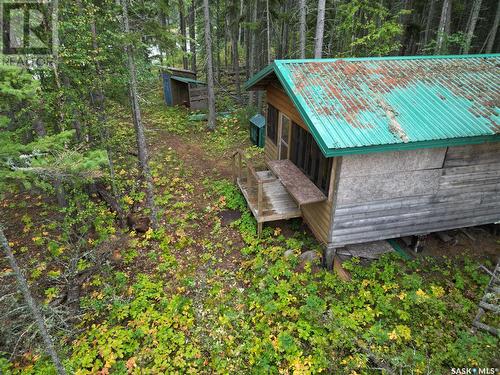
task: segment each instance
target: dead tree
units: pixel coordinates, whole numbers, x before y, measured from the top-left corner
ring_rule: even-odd
[[[38,306],[31,294],[27,281],[18,265],[13,253],[4,234],[2,226],[0,226],[0,244],[4,250],[5,254],[14,273],[24,298],[36,322],[45,345],[45,349],[47,353],[51,358],[59,375],[65,375],[66,373],[64,368],[55,349],[52,339],[45,325],[44,319]]]

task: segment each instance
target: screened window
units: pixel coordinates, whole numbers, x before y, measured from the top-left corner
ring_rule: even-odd
[[[291,151],[290,160],[326,195],[328,195],[333,158],[325,158],[310,133],[295,123],[292,123],[292,130]]]
[[[266,127],[267,137],[271,139],[275,145],[277,143],[278,121],[278,114],[279,114],[278,110],[274,107],[268,103],[267,122]]]

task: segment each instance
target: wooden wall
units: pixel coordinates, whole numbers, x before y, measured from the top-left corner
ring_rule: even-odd
[[[189,92],[188,85],[189,84],[172,79],[171,80],[171,88],[173,103],[174,107],[176,105],[189,105]]]
[[[425,149],[410,151],[346,156],[342,158],[336,201],[329,241],[336,246],[431,232],[490,223],[500,220],[500,142],[436,149]]]
[[[328,241],[331,224],[332,204],[332,194],[327,201],[303,206],[301,207],[303,218],[318,240],[326,244]],[[287,116],[295,123],[308,131],[308,129],[292,102],[287,95],[278,82],[274,82],[267,86],[267,102],[272,105]],[[277,147],[272,140],[266,137],[264,154],[265,153],[266,160],[276,160],[278,157],[278,151]],[[332,182],[330,185],[333,186]]]

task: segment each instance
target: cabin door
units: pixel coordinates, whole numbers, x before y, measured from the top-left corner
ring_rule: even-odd
[[[291,123],[289,118],[280,112],[280,121],[279,141],[278,148],[279,156],[279,160],[288,159],[289,155],[289,147],[290,125]]]

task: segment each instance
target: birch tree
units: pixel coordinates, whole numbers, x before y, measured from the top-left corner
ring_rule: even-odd
[[[146,184],[146,197],[147,205],[150,211],[150,217],[153,228],[157,230],[158,224],[157,209],[154,200],[154,188],[148,160],[148,150],[138,97],[138,91],[136,67],[133,54],[134,52],[131,44],[128,41],[125,48],[129,73],[129,91],[132,108],[133,120],[135,129],[138,152],[139,165]],[[130,28],[128,14],[128,0],[122,0],[123,24],[125,34],[130,36]]]
[[[208,128],[210,131],[214,130],[216,125],[215,120],[216,120],[215,105],[214,81],[213,72],[212,46],[209,3],[208,0],[203,0],[204,15],[205,37],[207,60],[206,68],[207,70],[208,98],[208,105],[209,109],[208,120]]]
[[[318,8],[315,39],[314,52],[314,58],[322,58],[323,38],[324,31],[325,15],[325,0],[318,0]]]
[[[306,38],[306,0],[299,0],[299,10],[300,14],[299,27],[300,52],[300,58],[303,59],[305,58]]]
[[[441,15],[438,30],[437,40],[436,47],[436,53],[441,54],[446,50],[447,44],[446,40],[448,35],[450,31],[450,25],[452,5],[452,0],[444,0],[443,3]]]
[[[4,251],[10,265],[13,270],[21,291],[37,325],[44,342],[46,352],[50,356],[59,375],[65,375],[66,373],[57,353],[51,337],[47,329],[41,312],[37,304],[31,294],[28,284],[24,275],[17,263],[16,259],[4,234],[2,226],[0,224],[0,244]]]

